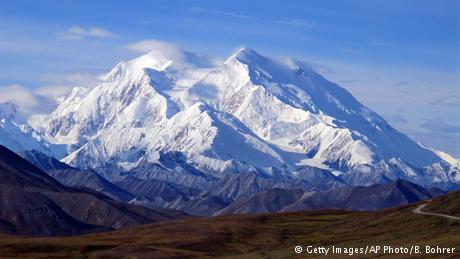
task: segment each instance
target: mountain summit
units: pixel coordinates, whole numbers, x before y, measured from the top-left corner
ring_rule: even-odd
[[[204,56],[180,50],[164,53],[154,50],[134,60],[120,63],[105,76],[105,81],[94,88],[75,88],[60,104],[55,111],[48,115],[32,118],[29,123],[51,143],[67,145],[67,152],[61,160],[75,167],[96,169],[103,174],[116,171],[130,171],[150,165],[159,166],[165,170],[171,170],[180,176],[196,178],[199,172],[204,177],[220,178],[231,172],[255,172],[273,177],[296,178],[298,169],[317,167],[331,172],[350,185],[365,185],[397,179],[405,179],[422,185],[449,188],[460,183],[459,168],[446,162],[432,151],[416,143],[390,126],[383,118],[360,103],[346,90],[322,77],[304,62],[293,60],[281,61],[264,56],[249,48],[242,48],[218,65]]]

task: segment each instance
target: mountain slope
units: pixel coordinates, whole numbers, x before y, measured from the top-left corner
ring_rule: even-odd
[[[214,215],[256,213],[266,213],[284,211],[318,210],[323,209],[358,210],[375,210],[396,207],[421,201],[434,198],[445,193],[438,189],[427,189],[412,183],[402,180],[398,180],[384,184],[352,187],[348,186],[322,191],[311,192],[298,189],[287,189],[277,188],[269,189],[248,197],[242,197],[237,199],[228,206],[219,211],[215,212]]]
[[[146,201],[145,205],[149,205],[146,207],[156,208],[169,207],[171,203],[177,202],[177,200],[186,199],[191,196],[197,195],[199,192],[198,190],[160,180],[154,179],[145,180],[139,179],[133,176],[127,176],[124,180],[119,182],[114,183],[137,196],[138,201],[135,203],[142,204],[141,200]]]
[[[54,145],[48,142],[43,136],[27,123],[19,113],[20,108],[15,103],[9,102],[0,103],[0,144],[16,152],[21,152],[33,150],[37,150],[50,156],[55,156],[61,158],[65,152],[65,147],[62,145]]]
[[[77,189],[64,186],[33,165],[3,146],[0,146],[0,205],[1,209],[0,214],[1,229],[7,233],[12,233],[24,235],[73,235],[107,229],[117,229],[131,225],[141,224],[180,217],[184,214],[173,211],[154,211],[133,205],[129,205],[117,202],[104,195],[88,190]]]
[[[92,170],[80,170],[67,165],[54,158],[35,150],[30,151],[24,151],[19,154],[25,159],[33,164],[64,185],[72,187],[85,187],[104,194],[116,200],[128,202],[134,198],[135,196],[129,192],[110,182]]]
[[[295,189],[289,190],[277,188],[274,188],[254,195],[248,198],[248,197],[238,199],[230,205],[219,211],[214,215],[237,214],[252,214],[265,213],[276,212],[280,211],[285,207],[294,203],[300,199],[305,193],[300,189]]]
[[[423,200],[432,199],[445,193],[437,189],[427,189],[409,182],[401,180],[397,180],[389,183],[378,185],[374,185],[366,187],[342,187],[325,191],[317,192],[312,195],[309,195],[299,200],[294,203],[283,208],[282,211],[293,211],[327,209],[364,210],[375,210],[389,208],[417,202]]]

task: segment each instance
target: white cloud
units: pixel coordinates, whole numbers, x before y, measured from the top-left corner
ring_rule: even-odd
[[[30,115],[42,113],[48,113],[52,111],[57,107],[58,99],[69,93],[75,86],[88,87],[93,87],[98,84],[101,80],[99,75],[84,73],[76,73],[72,74],[49,74],[43,75],[41,79],[46,85],[35,89],[29,89],[17,84],[2,86],[0,86],[0,103],[11,102],[19,106],[19,111],[23,118],[28,118]]]
[[[32,114],[49,112],[53,110],[56,106],[56,102],[53,97],[43,95],[36,93],[32,90],[19,85],[10,85],[6,86],[0,87],[0,103],[6,102],[10,102],[14,103],[19,106],[19,111],[22,116],[27,117]]]
[[[16,103],[18,105],[28,107],[36,106],[38,103],[36,97],[30,90],[23,87],[19,85],[9,85],[0,88],[0,102],[6,102],[8,101]]]
[[[82,27],[74,25],[73,25],[64,32],[60,33],[60,37],[67,40],[81,40],[88,37],[104,38],[115,37],[115,34],[106,29],[101,28],[97,27],[90,27],[86,29]]]
[[[46,74],[41,77],[41,79],[46,85],[34,90],[34,93],[41,95],[52,97],[55,99],[59,98],[65,95],[71,91],[75,87],[85,87],[90,88],[94,87],[101,82],[102,75],[93,74],[87,73],[73,73],[69,74]]]
[[[181,46],[177,44],[159,40],[153,39],[148,39],[128,44],[125,48],[134,52],[143,54],[148,52],[151,57],[154,57],[159,64],[163,64],[173,60],[176,66],[180,66],[186,64],[192,64],[198,67],[207,67],[214,66],[222,62],[222,59],[219,57],[192,51],[183,50]]]
[[[150,39],[152,40],[145,40],[127,45],[126,49],[139,53],[147,53],[148,51],[150,57],[154,57],[152,61],[151,65],[158,68],[163,67],[168,64],[173,60],[176,66],[182,64],[186,57],[184,53],[178,45],[162,41],[156,40]]]
[[[114,37],[115,35],[111,32],[105,29],[96,27],[90,27],[89,32],[88,30],[88,35],[95,37],[107,38],[108,37]]]
[[[85,86],[91,86],[98,83],[100,80],[98,75],[87,73],[79,73],[63,74],[59,74],[49,73],[51,74],[46,74],[41,77],[41,80],[47,83],[47,84],[62,85]]]
[[[51,85],[47,86],[44,86],[34,90],[34,94],[50,97],[50,98],[57,99],[64,96],[70,92],[74,87],[75,86],[67,85]]]
[[[146,53],[151,51],[155,51],[160,52],[167,54],[175,53],[180,51],[180,46],[177,44],[172,43],[153,39],[147,39],[149,40],[144,40],[127,45],[126,48],[132,51],[138,52],[141,53]]]

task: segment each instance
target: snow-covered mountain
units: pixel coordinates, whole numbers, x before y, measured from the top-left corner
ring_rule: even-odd
[[[361,104],[343,88],[327,80],[312,69],[307,63],[293,59],[281,61],[263,56],[250,49],[242,48],[218,65],[203,56],[184,51],[165,54],[153,51],[131,61],[119,63],[105,76],[105,80],[94,88],[75,88],[50,115],[33,116],[28,122],[50,143],[67,145],[67,153],[61,160],[80,169],[92,168],[107,176],[108,171],[133,171],[151,164],[158,179],[158,168],[171,175],[177,174],[192,178],[207,177],[220,178],[231,172],[256,172],[275,177],[302,178],[297,172],[301,167],[317,167],[328,170],[350,185],[369,184],[401,178],[426,186],[436,185],[446,188],[460,183],[460,172],[457,165],[449,163],[432,151],[416,143],[390,126],[383,118]],[[172,154],[182,160],[164,160]]]

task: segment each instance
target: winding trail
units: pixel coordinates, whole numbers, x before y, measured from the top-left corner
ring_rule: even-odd
[[[460,217],[453,216],[449,215],[436,213],[426,212],[422,211],[422,209],[426,207],[429,203],[430,201],[427,203],[425,203],[420,205],[412,211],[414,214],[427,215],[440,217],[453,220],[459,220],[460,222]]]

